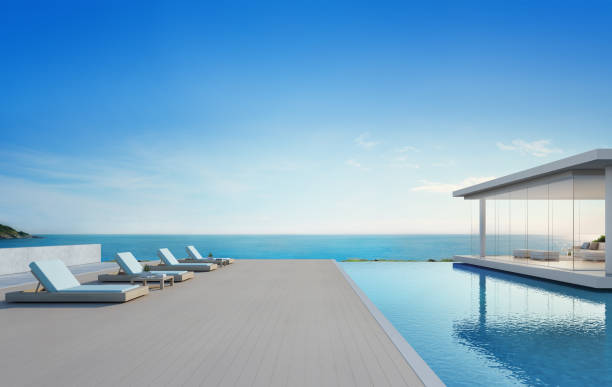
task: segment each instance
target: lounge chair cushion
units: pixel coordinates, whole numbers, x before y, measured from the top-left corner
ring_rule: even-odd
[[[92,293],[121,293],[129,291],[135,289],[139,287],[139,285],[106,285],[108,284],[100,285],[93,284],[91,285],[82,285],[60,290],[63,292],[69,292]]]
[[[158,257],[160,258],[164,265],[180,267],[181,266],[212,266],[208,263],[180,263],[167,248],[163,248],[158,250]]]
[[[194,246],[188,246],[187,245],[186,250],[189,256],[193,259],[204,259],[199,252]]]
[[[535,250],[530,250],[530,258],[536,260],[558,260],[559,258],[559,252],[557,251]]]
[[[530,250],[526,249],[515,249],[517,250],[513,250],[513,256],[519,258],[529,258],[529,256]]]
[[[589,250],[597,250],[598,248],[598,242],[590,242]]]
[[[581,245],[581,249],[589,249],[590,243],[591,242],[585,242]]]
[[[62,291],[63,290],[80,286],[79,282],[61,260],[47,260],[45,261],[37,261],[31,262],[29,266],[33,274],[41,283],[47,291],[52,292]]]
[[[196,260],[212,260],[226,262],[230,262],[230,258],[216,258],[214,257],[204,258],[194,246],[186,246],[186,251],[191,259]]]
[[[125,273],[133,275],[141,274],[145,271],[142,266],[133,255],[131,252],[124,252],[118,253],[116,255],[117,262],[121,268]]]
[[[178,261],[170,251],[167,248],[163,248],[158,250],[158,256],[163,263],[167,265],[178,265],[179,263]]]

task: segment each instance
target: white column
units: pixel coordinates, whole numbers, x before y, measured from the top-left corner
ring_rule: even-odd
[[[612,166],[605,167],[605,233],[607,238],[610,238],[612,234]],[[605,266],[606,276],[612,276],[612,243],[606,239],[605,260]]]
[[[480,256],[485,258],[486,254],[486,199],[480,199],[480,220],[479,224],[480,228],[479,227],[480,237]]]

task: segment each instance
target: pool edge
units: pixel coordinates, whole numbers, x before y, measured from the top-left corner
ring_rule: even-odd
[[[345,271],[337,261],[332,259],[332,261],[372,315],[407,362],[414,371],[418,377],[425,386],[446,386],[443,382],[405,339],[375,305],[365,294]]]

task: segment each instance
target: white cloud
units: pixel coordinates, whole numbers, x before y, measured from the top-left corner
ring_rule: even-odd
[[[442,162],[438,162],[432,163],[432,166],[435,167],[451,167],[456,165],[456,162],[453,160],[448,160],[450,161]]]
[[[418,148],[411,146],[405,146],[391,151],[381,157],[387,159],[390,167],[401,168],[416,169],[420,168],[420,165],[412,161],[412,156],[407,153],[419,152]]]
[[[379,144],[379,142],[371,140],[370,136],[371,135],[367,132],[361,134],[354,140],[357,145],[365,149],[370,149]]]
[[[362,170],[365,171],[369,171],[372,169],[368,167],[366,167],[363,165],[358,161],[354,159],[349,159],[345,161],[345,164],[351,167],[357,168]]]
[[[496,177],[469,177],[456,184],[452,183],[446,183],[434,182],[426,180],[421,181],[422,185],[412,188],[412,191],[419,191],[437,193],[449,193],[458,189],[478,184],[487,181],[494,179]]]
[[[0,185],[9,200],[0,200],[0,213],[3,221],[34,232],[98,233],[147,232],[159,233],[204,232],[205,227],[210,227],[209,232],[220,232],[213,222],[222,223],[221,207],[228,201],[235,203],[237,199],[253,196],[261,186],[256,178],[235,167],[221,167],[216,158],[209,158],[191,151],[160,152],[156,149],[144,152],[131,148],[122,149],[109,157],[87,157],[36,152],[25,149],[15,151],[0,149]],[[208,222],[201,222],[205,216]]]
[[[420,164],[410,162],[408,157],[406,156],[399,156],[394,158],[392,163],[390,165],[393,167],[405,168],[416,169],[420,168]]]
[[[365,167],[359,162],[353,159],[349,159],[345,161],[345,163],[346,165],[360,169],[367,171],[371,170],[370,169],[370,168]]]
[[[355,160],[353,159],[348,159],[350,160],[346,160],[345,164],[351,166],[359,168],[361,167],[361,164]]]
[[[515,139],[509,144],[505,144],[501,142],[497,142],[496,144],[499,149],[506,151],[516,151],[524,154],[528,154],[537,157],[545,157],[551,154],[556,153],[560,153],[563,151],[561,149],[552,147],[549,140],[538,140],[530,142],[525,141],[521,139]]]
[[[396,150],[398,153],[415,152],[419,152],[421,151],[417,148],[413,146],[405,146]]]

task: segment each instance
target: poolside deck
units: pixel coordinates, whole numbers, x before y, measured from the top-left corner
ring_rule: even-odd
[[[0,377],[5,385],[150,385],[263,386],[351,386],[422,385],[420,379],[333,263],[320,260],[241,260],[228,267],[208,273],[197,273],[194,279],[124,304],[114,305],[103,304],[21,305],[3,303],[5,288],[0,293],[0,347],[3,351],[0,367]],[[89,274],[80,277],[81,281],[96,278]]]

